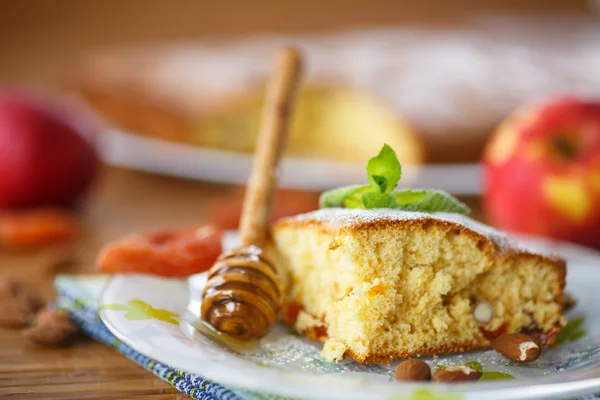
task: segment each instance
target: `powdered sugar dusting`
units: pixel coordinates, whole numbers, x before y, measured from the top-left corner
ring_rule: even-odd
[[[411,212],[392,209],[370,209],[326,208],[286,218],[280,221],[292,222],[309,223],[314,222],[335,228],[352,227],[358,227],[361,225],[384,220],[401,221],[405,221],[425,219],[444,221],[454,223],[476,232],[490,239],[501,252],[518,251],[518,252],[525,251],[530,253],[553,257],[552,255],[543,253],[527,247],[519,243],[504,233],[461,214],[445,213],[431,213]]]

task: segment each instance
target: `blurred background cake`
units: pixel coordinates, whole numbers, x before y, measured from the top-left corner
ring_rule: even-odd
[[[495,225],[509,230],[570,240],[596,247],[600,220],[600,192],[596,188],[597,165],[600,161],[600,112],[594,97],[600,94],[600,28],[597,1],[474,1],[401,3],[389,0],[372,0],[366,9],[340,0],[293,3],[236,1],[226,4],[182,0],[177,7],[158,1],[107,1],[95,3],[62,0],[50,7],[45,1],[35,0],[32,7],[13,0],[0,4],[0,82],[44,92],[50,103],[63,104],[65,95],[79,105],[62,108],[88,132],[96,132],[94,143],[100,159],[111,166],[110,174],[97,174],[110,185],[121,185],[114,196],[138,199],[146,182],[152,189],[158,174],[200,181],[180,184],[198,189],[200,201],[189,200],[189,208],[227,229],[236,227],[255,140],[265,80],[272,51],[283,43],[296,42],[307,57],[306,76],[292,123],[292,133],[281,171],[282,192],[278,196],[275,215],[279,217],[315,209],[319,190],[360,181],[364,175],[363,163],[385,143],[393,147],[405,167],[402,184],[409,187],[432,186],[466,197],[479,219],[486,217]],[[126,216],[162,207],[171,196],[181,198],[171,186],[168,194],[162,187],[175,181],[165,179]],[[7,143],[15,143],[11,135],[26,128],[45,133],[34,117],[19,121],[9,116],[16,126],[6,125]],[[143,226],[159,228],[163,222],[176,225],[175,210],[186,210],[181,199],[170,210],[171,219],[158,220],[160,213],[152,211],[152,218],[139,218]],[[40,185],[33,178],[13,183],[23,194]],[[25,155],[11,176],[41,176],[26,173]],[[510,116],[518,109],[533,109],[527,119]],[[102,122],[92,124],[83,104]],[[528,157],[530,143],[536,143],[536,157]],[[38,168],[54,174],[40,162]],[[151,172],[145,181],[141,171]],[[0,168],[9,168],[0,159]]]
[[[99,52],[86,59],[78,72],[77,88],[94,107],[111,122],[129,132],[199,146],[252,153],[257,130],[263,83],[268,70],[268,55],[284,42],[298,43],[307,54],[306,82],[293,123],[289,154],[294,156],[362,162],[386,142],[395,148],[404,164],[414,164],[425,160],[436,163],[477,161],[487,138],[499,122],[520,104],[557,93],[588,94],[600,91],[598,40],[600,27],[594,19],[500,17],[469,16],[462,19],[459,26],[441,25],[434,30],[420,26],[409,26],[395,29],[338,31],[324,35],[273,35],[230,39],[214,38],[168,45],[133,46]]]

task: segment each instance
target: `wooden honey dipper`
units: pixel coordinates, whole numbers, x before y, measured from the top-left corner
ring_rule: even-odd
[[[246,191],[240,225],[240,247],[222,254],[208,272],[208,280],[204,289],[201,310],[201,318],[218,332],[241,341],[250,341],[267,335],[275,324],[281,301],[281,289],[277,269],[265,256],[262,250],[266,243],[267,233],[271,215],[271,211],[278,175],[278,166],[287,136],[289,115],[294,101],[301,68],[301,56],[295,48],[285,47],[278,54],[275,70],[268,84],[256,151]]]

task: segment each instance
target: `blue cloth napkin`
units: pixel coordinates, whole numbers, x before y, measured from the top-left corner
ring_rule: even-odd
[[[83,332],[92,338],[114,348],[125,356],[172,385],[178,390],[197,400],[293,400],[289,398],[263,393],[256,393],[238,389],[231,389],[196,375],[160,363],[134,350],[120,341],[105,327],[98,314],[97,305],[97,296],[103,285],[106,277],[100,276],[73,276],[61,275],[55,279],[55,288],[58,294],[57,306],[69,313],[72,320],[77,323]]]

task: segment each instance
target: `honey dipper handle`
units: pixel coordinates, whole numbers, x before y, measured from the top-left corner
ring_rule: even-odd
[[[264,105],[258,139],[251,172],[247,185],[240,225],[240,241],[242,246],[253,245],[263,247],[271,217],[271,210],[278,177],[278,163],[286,143],[289,117],[294,102],[301,69],[301,58],[299,53],[295,48],[286,47],[281,49],[277,57],[276,68],[268,83],[265,103]]]

